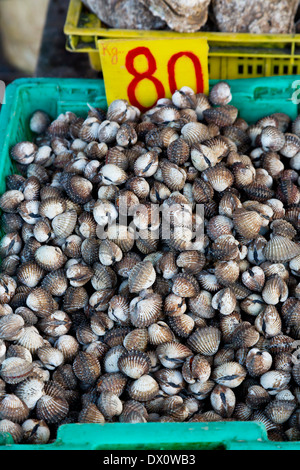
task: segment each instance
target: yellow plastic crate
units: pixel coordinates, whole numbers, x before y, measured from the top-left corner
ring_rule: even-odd
[[[66,47],[68,51],[75,52],[88,53],[91,65],[95,70],[101,71],[101,64],[98,49],[98,40],[102,38],[141,38],[145,39],[154,38],[176,38],[180,37],[201,38],[207,38],[209,46],[209,71],[211,79],[228,79],[262,77],[281,75],[293,75],[300,74],[300,34],[294,35],[259,35],[244,33],[237,34],[233,33],[206,32],[188,33],[179,33],[167,31],[124,30],[104,28],[97,16],[89,12],[80,0],[70,0],[64,31],[67,37]]]

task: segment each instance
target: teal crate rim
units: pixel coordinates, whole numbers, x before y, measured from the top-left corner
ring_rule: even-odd
[[[137,424],[119,423],[91,424],[67,424],[59,427],[55,442],[41,445],[37,444],[14,444],[10,434],[0,434],[0,450],[177,450],[293,450],[300,450],[299,442],[276,442],[268,440],[266,428],[262,423],[252,422],[224,422],[201,422],[195,423],[191,422],[177,423],[141,423]]]
[[[195,448],[218,448],[234,450],[253,450],[257,449],[266,450],[300,450],[300,441],[274,442],[268,440],[266,428],[263,424],[255,422],[247,422],[232,421],[224,422],[194,423],[190,422],[178,423],[148,423],[134,424],[118,423],[92,424],[69,424],[59,427],[55,442],[42,445],[14,444],[12,438],[9,434],[0,434],[0,450],[44,450],[93,449],[97,450],[130,449],[140,448],[159,449],[163,448],[167,450],[176,448],[178,438],[183,449]],[[78,89],[82,87],[87,87],[104,94],[104,85],[103,80],[86,79],[24,78],[15,81],[6,87],[6,104],[2,106],[0,117],[0,161],[9,153],[10,141],[10,134],[15,124],[13,117],[17,106],[17,97],[20,90],[40,86],[55,86],[59,89],[66,87]],[[226,80],[232,87],[233,95],[241,86],[244,92],[240,95],[249,103],[263,101],[264,97],[272,99],[272,86],[279,91],[284,99],[289,101],[287,90],[291,89],[291,83],[296,80],[300,80],[300,76],[272,77]],[[291,110],[298,113],[298,104]],[[221,80],[211,80],[210,86]],[[136,442],[131,442],[134,437]],[[162,443],[162,434],[164,438]]]

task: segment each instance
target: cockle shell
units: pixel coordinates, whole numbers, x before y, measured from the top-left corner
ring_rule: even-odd
[[[22,425],[22,429],[24,433],[23,439],[25,443],[32,444],[45,444],[49,441],[50,437],[50,430],[46,424],[43,420],[31,419],[27,419]]]
[[[57,396],[56,397],[45,394],[38,401],[36,407],[36,412],[38,419],[43,420],[50,424],[59,422],[67,416],[69,409],[68,401],[64,398]]]
[[[14,340],[20,338],[20,337],[24,330],[24,324],[25,324],[23,319],[20,315],[14,314],[11,314],[0,317],[0,338],[3,340]]]
[[[246,367],[249,373],[253,377],[258,377],[262,375],[267,372],[271,368],[273,360],[271,354],[266,351],[262,351],[257,348],[251,348],[247,355],[246,362]]]
[[[133,350],[129,352],[124,352],[118,361],[118,366],[121,372],[127,376],[133,379],[137,379],[143,375],[148,373],[150,369],[151,363],[149,356],[147,354],[140,351],[135,351]]]
[[[94,356],[90,354],[80,351],[75,358],[73,364],[73,370],[77,378],[83,382],[90,385],[94,383],[100,375],[101,369],[98,359]]]
[[[252,410],[255,409],[260,409],[269,403],[270,399],[270,396],[266,390],[262,387],[258,385],[254,385],[249,387],[248,392],[246,398],[246,405],[250,407]]]
[[[37,264],[47,271],[51,271],[59,269],[64,265],[67,259],[59,247],[49,246],[50,245],[45,245],[38,248],[37,249],[34,254],[34,257]]]
[[[173,277],[173,285],[172,289],[173,293],[181,297],[195,297],[199,292],[199,286],[197,281],[192,275],[186,273],[180,274],[179,274]]]
[[[42,318],[48,316],[53,312],[54,308],[53,298],[45,289],[37,287],[31,291],[31,292],[28,296],[26,301],[27,307],[34,311],[37,315]]]
[[[127,383],[127,378],[122,373],[118,372],[114,373],[106,374],[101,375],[101,376],[97,382],[97,391],[101,393],[103,391],[109,391],[118,396],[118,397],[121,396],[124,390]]]
[[[212,374],[211,378],[218,384],[226,386],[230,388],[235,388],[239,386],[246,377],[246,370],[239,363],[235,362],[229,362],[215,368]]]
[[[65,274],[63,270],[57,270],[49,272],[43,279],[41,283],[41,287],[50,293],[51,295],[56,296],[62,296],[66,291],[68,287],[68,282],[66,278]]]
[[[288,238],[277,235],[272,238],[267,244],[264,250],[264,254],[267,259],[274,262],[284,262],[289,261],[294,258],[300,254],[300,246]]]
[[[93,403],[89,403],[86,407],[82,409],[78,417],[78,422],[81,423],[104,423],[105,419],[103,415],[96,405]]]
[[[144,289],[151,287],[155,280],[156,276],[152,263],[148,262],[141,262],[134,266],[130,272],[128,280],[129,282],[129,286],[130,292],[137,293]]]
[[[172,331],[168,325],[164,322],[163,321],[159,321],[155,323],[152,323],[148,328],[149,340],[150,344],[155,345],[157,345],[172,341],[173,341],[174,337],[174,335]]]
[[[3,433],[8,433],[12,436],[14,443],[18,443],[23,440],[24,434],[22,427],[18,424],[8,419],[1,419],[0,424],[0,432]]]
[[[44,382],[39,378],[33,376],[26,379],[19,383],[15,390],[15,394],[25,403],[30,410],[34,409],[38,400],[39,400],[44,393]]]
[[[185,338],[189,337],[189,336],[194,328],[195,324],[195,323],[192,317],[188,315],[184,314],[180,315],[170,317],[168,322],[170,326],[174,332],[176,334],[180,337],[185,337]]]
[[[158,384],[154,378],[146,374],[135,380],[131,383],[128,389],[129,396],[133,399],[142,402],[148,401],[153,399],[159,392],[159,388]]]
[[[234,393],[231,388],[221,385],[216,385],[211,394],[210,399],[211,404],[214,410],[224,418],[228,418],[231,417],[234,411],[236,402],[236,398]]]
[[[22,381],[28,377],[32,370],[32,363],[20,358],[16,357],[11,357],[6,359],[2,362],[1,369],[1,375],[2,379],[6,382],[10,384],[16,384]]]
[[[172,341],[158,345],[156,352],[159,359],[163,366],[172,369],[177,368],[184,362],[187,357],[191,355],[191,351],[188,347],[178,343]]]
[[[216,353],[219,348],[220,343],[221,339],[221,333],[219,329],[214,327],[207,327],[203,328],[197,328],[193,334],[187,339],[187,344],[192,350],[205,356],[212,356]]]
[[[57,237],[62,238],[66,238],[70,235],[71,235],[75,227],[77,219],[77,214],[75,210],[70,210],[56,216],[54,218],[52,221],[52,227],[54,232]]]
[[[18,344],[28,349],[31,353],[31,354],[35,353],[38,349],[44,345],[44,341],[42,337],[34,326],[27,326],[29,327],[25,327],[18,337],[17,341],[17,345]]]
[[[0,403],[0,420],[7,419],[16,423],[21,423],[27,418],[29,414],[29,410],[26,404],[19,398],[14,394],[6,394],[3,398]]]
[[[290,381],[291,377],[291,374],[287,372],[283,371],[279,371],[273,370],[275,371],[269,371],[265,373],[261,376],[260,381],[261,386],[267,390],[270,395],[276,395],[279,391],[284,390]]]
[[[160,315],[162,306],[162,297],[158,294],[147,294],[144,296],[135,297],[130,304],[130,317],[132,324],[138,328],[144,327],[148,327],[158,319]]]
[[[248,239],[252,239],[257,237],[261,228],[262,222],[260,215],[254,211],[248,211],[241,209],[237,209],[233,214],[233,220],[234,226],[238,233]]]

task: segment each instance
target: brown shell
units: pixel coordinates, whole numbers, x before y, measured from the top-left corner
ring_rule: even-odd
[[[140,351],[131,350],[122,354],[118,361],[118,366],[121,372],[127,376],[133,379],[137,379],[143,375],[148,373],[150,371],[151,363],[149,356],[147,354]]]
[[[158,384],[154,378],[149,375],[143,375],[138,379],[132,382],[128,388],[128,392],[130,397],[134,400],[136,400],[141,402],[145,402],[153,399],[159,392],[159,388]]]
[[[73,370],[77,378],[84,383],[90,385],[94,383],[101,374],[101,369],[100,364],[97,358],[90,354],[80,351],[75,358],[73,364]]]
[[[28,307],[35,312],[37,316],[43,318],[51,314],[54,310],[54,306],[53,299],[51,295],[48,291],[42,288],[38,287],[31,291],[27,298],[26,303]]]
[[[243,209],[237,209],[233,214],[233,221],[235,229],[237,230],[239,234],[250,240],[257,237],[261,228],[262,222],[260,215],[254,211],[247,211]]]
[[[186,141],[181,138],[179,138],[174,141],[168,146],[167,151],[168,158],[171,162],[176,164],[177,165],[183,165],[189,158],[190,153],[190,149],[189,145]]]
[[[81,423],[99,423],[103,424],[105,421],[105,419],[103,415],[95,404],[91,403],[84,408],[83,408],[79,414],[78,418],[78,422]]]
[[[173,293],[181,297],[195,297],[199,292],[199,285],[196,279],[191,275],[186,273],[182,273],[175,276],[174,275],[173,281],[173,285],[172,289]]]
[[[221,332],[218,328],[214,327],[205,327],[203,328],[199,328],[195,330],[195,332],[190,335],[187,341],[187,344],[192,350],[205,356],[212,356],[218,351],[221,339]]]
[[[125,337],[123,341],[123,344],[128,351],[135,349],[142,351],[146,350],[149,339],[149,335],[146,328],[137,328],[132,331],[128,333]]]
[[[130,271],[128,279],[130,292],[135,293],[139,293],[141,290],[149,288],[155,282],[156,274],[152,264],[149,260],[145,262],[141,262],[135,265]]]
[[[66,399],[58,396],[54,397],[49,395],[43,395],[38,401],[36,407],[36,414],[39,419],[41,419],[50,424],[59,422],[66,417],[69,411],[69,407],[68,403]]]
[[[276,235],[268,242],[264,250],[264,254],[267,260],[275,262],[284,262],[289,261],[294,258],[300,254],[300,245],[294,242],[288,238]]]
[[[174,316],[170,317],[168,321],[169,324],[174,333],[180,337],[187,338],[189,337],[194,328],[195,324],[194,320],[188,315],[184,314],[176,316]]]
[[[26,404],[19,398],[14,394],[6,394],[3,398],[0,403],[0,420],[7,419],[16,423],[21,423],[27,418],[29,414],[29,410]]]

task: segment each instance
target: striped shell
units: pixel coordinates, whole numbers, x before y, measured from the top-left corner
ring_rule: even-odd
[[[285,262],[289,261],[294,258],[300,254],[300,245],[294,242],[288,238],[277,235],[272,238],[267,244],[264,250],[264,254],[267,260],[275,262]]]
[[[194,352],[202,354],[205,356],[212,356],[218,351],[221,339],[221,333],[219,329],[215,327],[205,327],[203,328],[199,328],[187,339],[187,344]]]
[[[134,400],[141,401],[139,402],[144,402],[152,400],[159,392],[159,388],[158,384],[154,378],[147,374],[140,377],[140,378],[132,382],[128,388],[128,392],[130,397]]]
[[[133,351],[126,352],[122,354],[118,361],[118,366],[121,372],[127,376],[133,379],[138,379],[143,375],[148,373],[151,366],[151,362],[149,356],[145,353],[139,351],[131,350]]]

